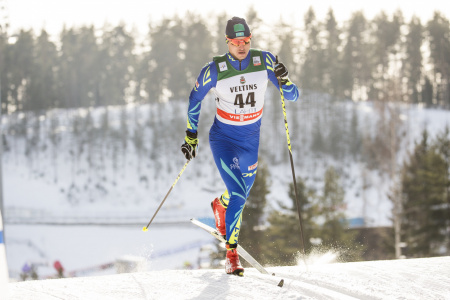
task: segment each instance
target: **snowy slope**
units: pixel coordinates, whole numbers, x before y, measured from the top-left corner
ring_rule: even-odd
[[[108,109],[109,130],[101,135],[101,121],[106,115],[105,108],[49,111],[43,115],[23,114],[3,116],[1,126],[8,142],[3,154],[5,235],[9,276],[17,280],[24,264],[39,264],[39,278],[54,275],[53,262],[59,260],[67,271],[79,276],[106,275],[92,270],[104,264],[108,264],[125,255],[139,256],[148,260],[147,271],[159,271],[182,268],[185,262],[196,263],[200,248],[214,240],[199,229],[185,225],[191,217],[212,217],[210,201],[224,191],[224,186],[214,165],[207,138],[214,113],[214,102],[212,98],[202,108],[200,155],[189,165],[156,218],[152,229],[145,235],[141,229],[149,220],[185,162],[179,150],[180,142],[184,139],[186,103],[114,107]],[[318,98],[294,103],[287,103],[289,126],[297,175],[307,179],[308,184],[320,189],[325,169],[332,164],[341,171],[346,191],[346,215],[350,218],[364,218],[366,226],[390,226],[391,204],[387,196],[391,180],[386,176],[381,176],[377,170],[369,170],[360,163],[346,159],[341,161],[324,157],[314,157],[309,148],[312,130],[317,116],[322,116],[324,99]],[[275,102],[266,101],[262,133],[261,156],[270,162],[271,184],[267,210],[276,209],[279,202],[289,205],[288,187],[292,180],[286,144],[285,128],[278,97]],[[424,128],[435,134],[450,124],[450,112],[412,106],[401,110],[408,134],[405,149],[409,150]],[[324,106],[331,116],[344,111],[348,119],[352,108],[355,104],[363,129],[372,128],[376,118],[376,110],[371,103],[344,104]],[[75,132],[80,124],[88,123],[84,116],[92,114],[97,139],[87,144],[89,132]],[[126,148],[116,136],[122,127],[121,116],[128,121],[128,142]],[[161,122],[171,125],[172,133],[154,129]],[[145,150],[137,151],[135,136],[142,136]],[[320,119],[325,128],[331,128],[331,123]],[[22,129],[24,123],[26,133],[18,134]]]
[[[85,278],[59,279],[10,283],[10,299],[122,299],[422,299],[450,299],[450,257],[435,258],[327,264],[307,264],[307,269],[303,266],[267,268],[276,273],[276,277],[259,274],[255,269],[247,269],[243,278],[226,275],[223,270],[159,271],[102,276]],[[281,277],[286,281],[281,289],[277,285]]]

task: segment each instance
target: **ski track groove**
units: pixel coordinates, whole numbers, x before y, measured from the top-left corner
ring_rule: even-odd
[[[48,292],[44,292],[36,289],[28,288],[23,288],[23,287],[20,289],[28,291],[34,294],[35,293],[39,293],[43,295],[52,297],[56,299],[59,299],[64,300],[68,299],[68,298],[57,296],[53,294]]]
[[[285,280],[284,285],[281,289],[285,288],[287,284],[289,288],[295,290],[299,293],[314,299],[336,299],[337,296],[340,299],[350,299],[373,300],[380,299],[380,298],[369,296],[366,294],[352,292],[342,287],[334,285],[324,282],[319,282],[316,280],[301,278],[301,275],[297,276],[290,274],[277,272],[275,277],[281,280],[282,278]],[[314,290],[315,287],[319,288],[324,291]],[[329,295],[324,295],[323,292],[324,292]]]
[[[151,299],[151,298],[147,296],[146,290],[139,280],[135,277],[137,276],[133,274],[131,277],[135,282],[137,286],[138,286],[141,291],[141,296],[142,294],[143,298],[147,300],[147,299]]]
[[[199,295],[195,296],[192,298],[193,300],[198,298],[205,299],[224,299],[225,297],[228,293],[229,287],[222,284],[216,279],[212,277],[214,276],[209,276],[208,281],[209,280],[213,279],[214,281],[209,283],[203,290]]]

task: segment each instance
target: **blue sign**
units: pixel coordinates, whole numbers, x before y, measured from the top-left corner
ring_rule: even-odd
[[[0,244],[3,244],[4,243],[3,232],[4,231],[0,231]]]

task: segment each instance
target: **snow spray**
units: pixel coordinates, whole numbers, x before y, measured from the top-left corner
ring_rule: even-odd
[[[318,247],[314,247],[308,254],[304,254],[299,252],[296,259],[298,266],[304,266],[308,271],[308,266],[315,265],[331,264],[332,263],[342,262],[340,258],[341,254],[339,250],[327,248],[323,249]]]
[[[152,244],[148,245],[144,245],[141,247],[139,252],[138,255],[144,259],[145,259],[145,261],[147,269],[148,269],[151,267],[152,263],[152,257],[154,250],[154,245]]]
[[[9,290],[8,286],[9,280],[9,276],[7,264],[6,259],[6,254],[4,241],[3,228],[3,222],[1,212],[0,210],[0,298],[5,300],[9,299]]]

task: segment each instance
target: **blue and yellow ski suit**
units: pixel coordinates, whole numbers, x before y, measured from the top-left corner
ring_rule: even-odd
[[[226,186],[226,190],[221,197],[222,204],[227,208],[225,220],[227,241],[231,244],[237,244],[245,203],[254,182],[258,164],[258,154],[260,135],[261,119],[263,112],[265,90],[269,80],[279,89],[278,81],[274,73],[275,58],[270,52],[252,49],[243,61],[235,60],[230,53],[216,57],[202,69],[189,98],[187,129],[193,133],[197,132],[202,100],[211,89],[216,94],[216,115],[209,136],[211,150],[217,167]],[[295,84],[289,81],[282,87],[285,99],[293,101],[298,100],[299,92]]]

